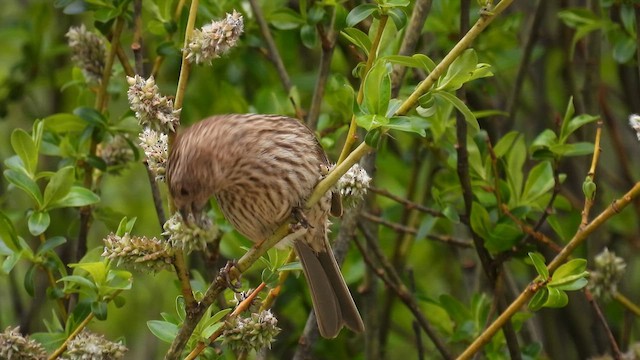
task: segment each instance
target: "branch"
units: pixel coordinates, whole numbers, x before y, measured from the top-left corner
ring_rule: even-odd
[[[420,309],[415,299],[406,287],[392,265],[386,258],[379,247],[377,243],[373,241],[367,230],[360,224],[359,228],[367,241],[368,248],[372,251],[382,266],[382,269],[378,268],[373,262],[363,245],[356,238],[355,243],[360,251],[366,263],[383,282],[388,286],[413,314],[420,326],[431,340],[441,355],[445,359],[452,359],[452,357],[443,343],[432,328],[423,312]]]
[[[616,215],[632,201],[640,195],[640,182],[638,182],[623,196],[614,202],[583,228],[578,230],[574,236],[570,241],[562,250],[547,266],[550,273],[553,273],[560,265],[566,261],[576,248],[582,244],[590,234],[603,225],[607,220]],[[491,339],[511,317],[517,313],[531,298],[537,290],[533,281],[509,306],[477,339],[458,357],[459,360],[470,359],[486,345]]]

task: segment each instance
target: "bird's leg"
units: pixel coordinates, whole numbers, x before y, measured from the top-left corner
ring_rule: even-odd
[[[301,207],[293,207],[291,216],[292,216],[295,222],[292,226],[297,226],[295,225],[300,226],[306,229],[310,228],[314,228],[313,227],[308,221],[305,214],[303,212]],[[295,232],[295,230],[297,230],[292,227],[292,231]]]
[[[240,278],[233,280],[230,276],[231,271],[238,263],[234,260],[229,260],[224,267],[220,269],[219,275],[224,279],[228,288],[235,292],[239,292],[241,288],[241,283]]]

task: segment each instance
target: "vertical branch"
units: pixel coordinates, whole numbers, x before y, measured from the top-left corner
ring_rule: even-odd
[[[250,5],[256,21],[258,24],[260,32],[266,43],[269,60],[274,64],[283,87],[287,93],[295,109],[296,115],[301,119],[302,111],[299,107],[299,104],[295,104],[294,100],[291,95],[292,84],[288,73],[279,52],[275,42],[261,8],[257,1],[258,0],[249,0]]]
[[[410,20],[409,20],[398,55],[410,56],[414,53],[423,27],[432,5],[432,0],[417,0],[413,8]],[[392,97],[397,97],[401,87],[402,82],[407,70],[405,66],[394,66],[392,77]]]
[[[523,50],[522,56],[512,91],[509,93],[509,97],[507,101],[506,111],[509,117],[509,123],[513,124],[516,114],[515,108],[517,108],[520,95],[526,74],[529,69],[534,46],[536,44],[538,37],[538,30],[541,26],[547,4],[547,2],[542,0],[538,0],[535,6],[534,14],[532,18]]]
[[[309,111],[306,122],[309,127],[314,130],[317,128],[317,124],[320,113],[322,101],[324,96],[326,83],[329,77],[331,61],[333,57],[337,35],[334,29],[336,14],[335,6],[332,6],[330,22],[327,31],[320,23],[316,26],[321,38],[321,49],[322,49],[318,74],[314,91]]]
[[[111,40],[111,47],[106,59],[101,82],[96,95],[95,105],[95,109],[101,113],[105,112],[108,101],[107,91],[109,82],[121,35],[124,25],[124,20],[122,16],[119,16],[116,21]],[[87,253],[87,245],[88,235],[92,220],[92,206],[85,206],[80,209],[80,226],[76,248],[75,258],[77,262]],[[92,190],[94,186],[93,179],[93,168],[89,162],[85,161],[83,165],[84,173],[83,186],[88,189]],[[94,128],[91,138],[88,156],[95,156],[98,144],[97,133]]]
[[[362,73],[364,77],[368,73],[377,57],[378,48],[380,44],[380,41],[388,20],[388,15],[381,15],[379,22],[379,26],[371,47],[364,70]],[[352,147],[356,140],[357,122],[356,124],[355,113],[352,118],[342,151],[338,160],[338,164],[345,160],[351,150]],[[364,78],[362,78],[356,100],[358,104],[362,103],[364,96]]]

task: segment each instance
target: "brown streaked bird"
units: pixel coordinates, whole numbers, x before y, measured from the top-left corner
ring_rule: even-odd
[[[242,234],[254,242],[264,241],[281,225],[293,218],[293,213],[305,208],[305,204],[329,163],[327,157],[312,131],[296,119],[274,115],[247,114],[214,116],[193,125],[178,135],[171,149],[167,165],[167,178],[170,192],[177,208],[185,219],[191,212],[197,220],[210,199],[214,195],[226,219]],[[306,233],[294,241],[293,246],[299,258],[311,291],[313,306],[321,335],[327,339],[337,336],[343,325],[358,333],[364,330],[364,325],[332,252],[327,237],[328,214],[342,212],[338,195],[327,192],[318,203],[303,213],[308,225]]]

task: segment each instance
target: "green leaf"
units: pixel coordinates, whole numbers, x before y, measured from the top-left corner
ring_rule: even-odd
[[[378,6],[375,4],[370,4],[364,3],[366,4],[361,4],[352,9],[349,13],[346,18],[346,23],[348,27],[352,27],[359,23],[365,19],[370,16],[375,12],[378,11]]]
[[[575,276],[569,277],[558,283],[550,284],[549,285],[560,290],[567,291],[574,291],[579,290],[585,287],[589,283],[586,277],[589,273],[585,271],[585,275],[579,277]]]
[[[32,178],[37,168],[38,156],[38,149],[31,136],[27,132],[22,129],[15,129],[11,135],[11,143],[12,147],[23,163],[28,173]]]
[[[2,274],[9,274],[11,271],[19,261],[21,258],[21,253],[23,252],[13,252],[7,256],[2,263],[2,264],[0,268]]]
[[[88,123],[96,126],[102,128],[106,127],[107,119],[100,112],[93,108],[89,107],[79,107],[73,110],[73,114],[79,117]]]
[[[564,156],[566,157],[571,156],[581,156],[585,155],[592,154],[594,150],[594,144],[587,142],[577,142],[579,143],[566,144],[562,144],[552,145],[549,149],[552,153],[558,156]]]
[[[178,326],[172,323],[165,321],[155,320],[151,320],[147,322],[148,329],[159,339],[163,341],[171,344],[177,335],[178,331]]]
[[[555,183],[551,162],[545,161],[538,164],[530,171],[527,179],[525,185],[522,198],[522,202],[525,204],[532,204],[541,196],[549,192],[554,187]]]
[[[36,204],[36,208],[41,208],[43,200],[42,195],[38,186],[33,179],[23,172],[10,169],[4,171],[5,177],[13,184],[24,191],[33,199]]]
[[[497,223],[489,232],[489,236],[486,240],[486,249],[492,252],[496,252],[505,251],[512,248],[522,236],[522,232],[514,223]]]
[[[219,323],[215,323],[210,325],[206,327],[202,330],[201,335],[202,339],[205,340],[212,336],[215,332],[225,325],[224,321]]]
[[[528,307],[531,311],[536,311],[542,308],[544,305],[546,301],[547,295],[548,293],[547,288],[543,287],[538,289],[538,290],[533,296],[529,302]]]
[[[302,42],[304,46],[310,49],[316,48],[318,44],[318,35],[316,31],[316,27],[310,24],[306,24],[301,27],[300,34]]]
[[[50,224],[50,214],[46,211],[32,211],[28,218],[28,226],[30,233],[34,236],[38,236],[46,231]]]
[[[578,129],[583,126],[589,123],[594,122],[600,119],[600,117],[586,114],[582,114],[575,117],[563,124],[560,137],[560,143],[564,144],[569,136]]]
[[[553,287],[547,287],[548,295],[547,299],[543,306],[553,308],[560,308],[566,306],[568,303],[568,298],[567,294],[563,291]]]
[[[87,125],[85,121],[81,118],[73,114],[67,113],[59,113],[46,117],[44,120],[44,125],[45,129],[51,132],[56,133],[77,133],[81,132],[85,129]]]
[[[493,149],[495,154],[497,158],[501,158],[508,154],[514,146],[516,140],[520,137],[520,133],[516,131],[511,131],[500,138],[498,142],[494,145]]]
[[[420,117],[412,116],[397,116],[389,118],[389,123],[385,126],[390,129],[419,134],[421,136],[425,137],[426,133],[425,129],[429,127],[429,123],[424,119]]]
[[[342,36],[346,38],[350,42],[360,48],[363,52],[368,53],[372,45],[371,40],[365,33],[358,29],[354,28],[346,28],[341,31]]]
[[[404,10],[396,7],[397,8],[388,9],[390,10],[386,12],[389,17],[393,22],[397,30],[401,30],[402,29],[406,26],[407,20],[407,15]]]
[[[58,201],[66,196],[70,191],[75,179],[75,169],[71,165],[60,169],[52,176],[44,191],[44,197],[43,208],[47,208],[48,204]]]
[[[65,290],[68,290],[68,287],[75,287],[74,285],[80,288],[86,288],[94,292],[98,289],[95,283],[88,279],[82,276],[76,275],[68,275],[70,276],[65,276],[59,279],[58,282],[65,282]]]
[[[564,264],[557,268],[557,269],[553,274],[552,280],[549,284],[550,286],[553,285],[563,284],[563,282],[572,281],[587,276],[589,272],[586,272],[587,262],[585,259],[573,259]]]
[[[94,204],[100,201],[99,196],[87,189],[83,187],[79,186],[72,186],[68,194],[64,197],[48,205],[48,209],[51,209],[61,207],[80,207],[89,205]]]
[[[377,149],[379,145],[380,141],[382,137],[382,133],[379,128],[375,128],[368,132],[365,136],[365,143],[375,149]]]
[[[360,115],[356,116],[356,121],[357,125],[369,131],[373,130],[378,128],[387,126],[390,120],[384,116],[372,114],[366,114],[364,115]]]
[[[372,67],[366,76],[364,84],[364,94],[363,109],[365,113],[386,116],[391,96],[391,81],[389,71],[389,69],[384,61],[378,60]]]
[[[623,64],[628,62],[632,59],[636,52],[637,47],[635,39],[626,35],[618,37],[613,43],[613,57],[618,63]]]
[[[295,29],[305,24],[305,20],[298,13],[291,9],[286,7],[281,9],[274,11],[267,15],[266,20],[276,28],[282,30],[288,30]]]
[[[104,288],[111,290],[127,290],[131,289],[132,285],[132,273],[128,271],[124,270],[109,270],[107,276],[107,284]]]
[[[15,228],[13,224],[9,218],[4,212],[0,211],[0,241],[9,249],[14,252],[19,252],[22,250]]]
[[[280,271],[297,271],[302,270],[302,266],[301,266],[300,262],[296,261],[295,262],[291,262],[283,265],[278,268],[277,270]]]
[[[62,236],[55,236],[46,240],[38,249],[36,253],[38,255],[44,254],[45,253],[56,248],[57,247],[67,242],[66,238]]]
[[[545,264],[545,260],[543,256],[541,254],[533,252],[529,252],[528,254],[536,271],[545,282],[549,279],[549,272],[547,267]]]
[[[83,263],[69,264],[69,267],[74,268],[78,268],[88,272],[93,279],[96,284],[101,285],[105,283],[106,279],[107,271],[107,267],[105,262],[86,262],[88,263]]]
[[[389,62],[403,66],[421,69],[428,73],[429,73],[434,69],[436,65],[434,61],[427,56],[423,54],[415,54],[411,56],[397,55],[391,55],[383,57],[383,59]]]
[[[106,320],[107,316],[107,303],[103,301],[95,301],[91,303],[91,310],[97,319],[102,320]]]
[[[36,264],[32,264],[29,268],[25,274],[25,275],[23,283],[25,289],[28,294],[33,297],[35,292],[35,276],[37,268]]]
[[[466,121],[471,128],[471,131],[468,133],[472,136],[476,134],[480,129],[478,122],[474,115],[468,107],[458,98],[454,95],[448,92],[438,91],[432,95],[444,99],[452,104],[456,109],[462,113]]]
[[[491,226],[489,214],[484,206],[479,203],[474,201],[472,205],[471,218],[470,217],[471,226],[475,233],[484,238],[488,238],[489,231],[488,231]]]
[[[454,91],[458,89],[466,82],[470,79],[477,66],[477,55],[473,49],[467,49],[458,57],[457,57],[449,67],[446,74],[438,82],[436,89],[442,91]]]

